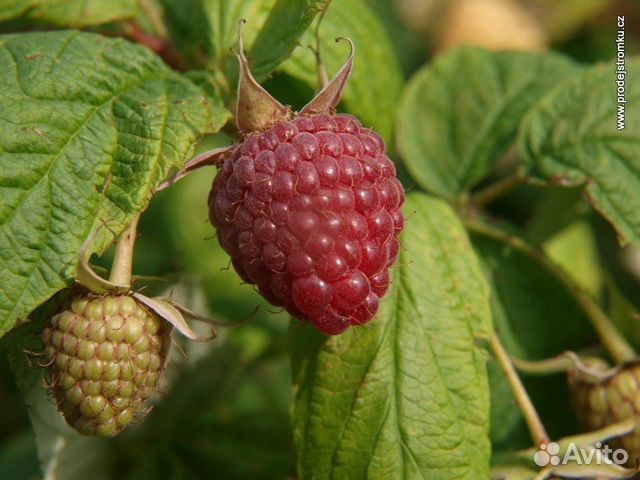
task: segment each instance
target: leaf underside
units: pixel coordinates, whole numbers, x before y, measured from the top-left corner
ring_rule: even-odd
[[[611,63],[594,66],[575,79],[560,86],[543,99],[526,117],[520,130],[520,150],[531,174],[547,181],[565,186],[584,185],[587,196],[596,209],[614,225],[623,240],[640,246],[640,82],[631,80],[640,70],[640,59],[631,59],[627,59],[626,103],[626,126],[624,130],[617,130],[616,72]]]

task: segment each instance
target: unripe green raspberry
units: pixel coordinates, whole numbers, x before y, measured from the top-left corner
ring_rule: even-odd
[[[621,366],[617,369],[606,371],[606,364],[587,364],[591,369],[602,372],[602,376],[598,378],[592,375],[585,375],[584,371],[576,368],[568,370],[568,382],[576,415],[585,428],[590,431],[602,428],[631,417],[640,415],[640,364],[630,364]],[[636,431],[624,436],[612,443],[628,452],[630,461],[640,456],[640,431]]]
[[[50,389],[68,423],[81,433],[89,435],[114,436],[132,422],[146,413],[145,401],[156,391],[158,381],[166,364],[170,342],[170,326],[156,314],[151,312],[128,295],[107,295],[83,294],[73,298],[68,309],[60,312],[52,318],[42,333],[42,337],[51,385]]]

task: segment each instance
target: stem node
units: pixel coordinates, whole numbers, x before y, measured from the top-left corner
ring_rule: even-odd
[[[134,248],[137,232],[137,226],[140,214],[138,213],[133,218],[129,226],[122,233],[118,239],[116,245],[116,250],[110,274],[109,280],[116,284],[131,285],[131,273],[132,269]]]

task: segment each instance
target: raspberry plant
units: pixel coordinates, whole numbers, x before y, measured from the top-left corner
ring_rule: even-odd
[[[528,12],[529,3],[517,6],[536,33],[535,52],[502,50],[478,29],[452,40],[436,25],[446,18],[454,32],[469,31],[457,22],[459,2],[419,3],[353,0],[205,0],[15,1],[0,3],[0,330],[3,358],[0,398],[4,447],[0,460],[1,478],[258,478],[343,479],[626,478],[634,474],[639,453],[637,351],[640,344],[637,250],[640,240],[640,123],[638,62],[630,28],[625,61],[625,130],[618,130],[613,39],[603,50],[575,51],[585,32],[597,31],[601,11],[572,4],[572,16],[550,3]],[[569,444],[623,446],[631,456],[628,465],[535,464],[534,453],[549,441],[557,441],[563,456]],[[510,8],[508,0],[473,2],[475,17],[485,8]],[[509,37],[500,41],[526,50],[528,43]],[[429,56],[423,49],[424,24],[430,37]],[[403,3],[404,22],[396,13],[395,3]],[[469,37],[477,47],[456,46]],[[427,10],[429,19],[407,18]]]

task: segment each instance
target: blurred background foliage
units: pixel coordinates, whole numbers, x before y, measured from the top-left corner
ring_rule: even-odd
[[[111,464],[105,478],[166,479],[218,478],[231,479],[273,479],[293,476],[295,463],[290,429],[291,375],[287,351],[287,316],[270,306],[235,274],[209,223],[206,201],[215,170],[203,169],[156,196],[141,221],[134,273],[156,279],[149,288],[170,293],[178,300],[198,312],[243,328],[220,328],[218,340],[205,345],[182,345],[187,357],[175,353],[169,373],[169,388],[146,422],[131,428],[103,449]],[[640,3],[629,0],[454,0],[365,0],[374,22],[387,32],[405,78],[434,57],[465,43],[492,49],[557,50],[585,63],[612,58],[615,50],[616,15],[627,16],[627,52],[640,51]],[[640,338],[629,330],[625,304],[640,307],[640,291],[633,287],[640,278],[640,251],[631,247],[620,248],[611,227],[594,214],[578,190],[540,189],[525,186],[490,206],[492,210],[526,231],[530,239],[543,243],[552,257],[576,274],[583,286],[604,300],[614,318],[638,347]],[[494,322],[510,352],[526,358],[545,358],[568,348],[579,349],[595,343],[595,337],[582,313],[564,296],[549,275],[526,258],[504,252],[501,246],[484,239],[473,239],[497,292],[493,299]],[[79,22],[79,26],[112,35],[122,35],[155,48],[176,69],[203,66],[196,32],[179,45],[157,41],[170,29],[188,29],[198,16],[197,2],[140,0],[138,8],[124,11],[128,20],[108,23],[93,21]],[[23,399],[13,379],[6,354],[0,358],[0,479],[8,480],[40,477],[35,444]],[[492,362],[492,440],[495,451],[527,447],[530,441],[521,416],[512,406],[511,392]],[[564,377],[559,376],[524,380],[553,438],[577,431],[577,425],[568,405]],[[313,92],[293,67],[279,69],[264,84],[280,100],[297,107],[305,104]],[[57,27],[56,17],[25,15],[0,24],[2,33]],[[222,38],[214,54],[224,69],[229,61],[226,49],[233,41],[233,33]],[[223,133],[204,140],[201,150],[227,144],[233,139]],[[494,175],[512,168],[514,157],[507,154]],[[182,17],[163,21],[164,8],[181,12]],[[417,189],[399,167],[407,190]],[[373,65],[381,79],[385,77],[385,64]],[[109,266],[109,252],[98,263]],[[237,13],[249,17],[251,9]],[[235,21],[226,30],[235,31]]]

